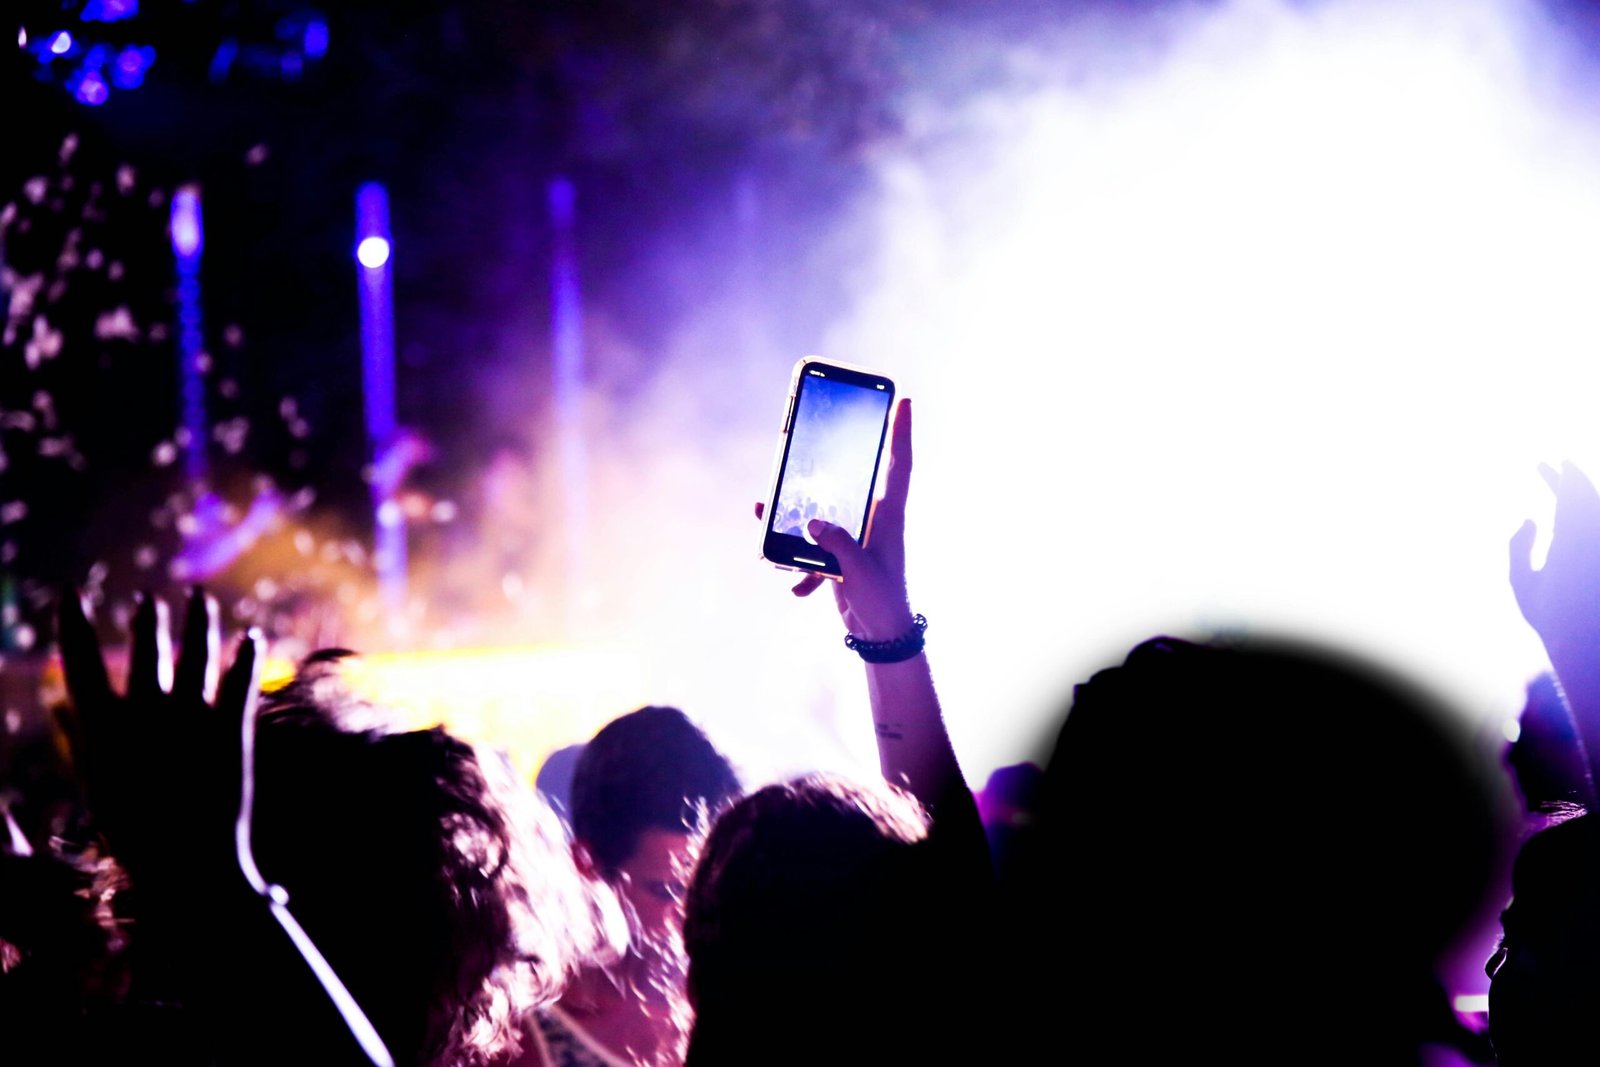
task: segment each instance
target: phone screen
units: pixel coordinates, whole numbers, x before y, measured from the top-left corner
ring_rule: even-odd
[[[808,360],[800,369],[785,447],[769,519],[764,555],[776,563],[838,575],[837,561],[817,547],[805,530],[810,520],[819,518],[846,529],[858,542],[862,539],[870,507],[894,389],[891,381],[883,376]]]

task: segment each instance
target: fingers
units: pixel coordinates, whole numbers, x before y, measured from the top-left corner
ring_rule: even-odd
[[[798,597],[809,596],[827,580],[824,576],[813,572],[799,581],[792,589],[793,594]]]
[[[215,697],[219,675],[220,643],[216,601],[197,585],[189,597],[184,624],[182,641],[173,684],[173,694],[189,701],[198,700],[210,703]]]
[[[897,479],[902,497],[908,487],[913,458],[912,453],[912,410],[910,397],[903,397],[898,400],[891,432],[890,466],[890,484],[895,486]]]
[[[67,589],[60,596],[58,608],[58,640],[60,647],[63,671],[71,701],[78,715],[82,715],[86,709],[102,709],[111,698],[112,694],[98,640],[85,612],[81,598],[76,589]]]
[[[1542,462],[1538,466],[1538,472],[1552,491],[1559,493],[1561,474],[1554,469],[1550,464]]]
[[[868,540],[877,537],[903,538],[905,513],[912,463],[911,430],[912,426],[911,405],[909,398],[901,398],[897,404],[891,429],[889,463],[885,474],[883,495],[874,504],[868,528]]]
[[[1533,603],[1532,589],[1537,577],[1531,563],[1532,551],[1537,532],[1536,524],[1531,520],[1526,520],[1511,538],[1510,544],[1509,575],[1514,594],[1525,616]]]
[[[764,516],[765,505],[763,501],[756,501],[754,505],[754,512],[756,519],[761,520]]]
[[[252,627],[241,639],[232,663],[222,679],[217,704],[218,712],[240,721],[240,735],[242,745],[245,730],[253,730],[255,710],[259,691],[259,670],[261,635],[259,630]]]
[[[165,693],[171,684],[171,649],[167,608],[164,600],[144,593],[140,599],[132,621],[132,644],[129,666],[127,694],[132,699],[146,699]]]
[[[1558,511],[1580,512],[1590,517],[1600,515],[1600,493],[1582,470],[1569,461],[1564,464],[1557,483],[1558,501]]]
[[[808,534],[820,547],[835,556],[846,579],[861,566],[865,555],[864,550],[846,530],[834,524],[818,519],[812,519],[807,526]]]

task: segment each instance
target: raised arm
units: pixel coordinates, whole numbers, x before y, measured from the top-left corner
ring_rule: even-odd
[[[900,399],[894,414],[884,493],[875,506],[866,547],[860,545],[841,527],[816,519],[807,528],[813,539],[838,559],[844,579],[833,583],[836,601],[846,629],[863,660],[882,773],[886,780],[905,787],[929,808],[943,831],[958,829],[983,837],[976,806],[965,782],[945,726],[922,639],[923,621],[910,610],[905,571],[905,516],[912,462],[912,425],[910,400]],[[816,575],[804,579],[794,588],[797,595],[809,595],[826,580]]]
[[[1529,555],[1538,529],[1529,519],[1511,539],[1510,579],[1520,610],[1542,640],[1576,724],[1589,774],[1588,800],[1595,800],[1596,756],[1600,754],[1600,493],[1581,470],[1567,462],[1559,474],[1546,466],[1542,471],[1557,496],[1551,543],[1544,566],[1534,571]]]

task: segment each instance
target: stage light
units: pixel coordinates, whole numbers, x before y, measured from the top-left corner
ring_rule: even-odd
[[[73,46],[73,39],[67,31],[63,30],[57,32],[51,40],[49,48],[52,53],[59,56],[67,54]]]
[[[134,17],[139,13],[139,0],[88,0],[79,17],[82,22],[115,22]]]
[[[393,294],[392,287],[389,203],[385,186],[376,182],[363,184],[357,191],[355,207],[360,308],[364,414],[373,466],[381,468],[402,441],[396,410]],[[393,498],[395,487],[388,479],[374,478],[370,486],[374,516],[374,555],[381,595],[393,626],[402,625],[407,598],[407,546],[405,518]]]
[[[112,66],[111,76],[112,84],[119,89],[136,89],[142,84],[146,70],[154,60],[155,52],[153,47],[129,46],[121,50]]]
[[[587,532],[589,465],[583,415],[585,368],[585,350],[583,341],[582,292],[579,275],[576,227],[576,187],[570,179],[559,175],[547,184],[547,208],[552,230],[550,277],[552,368],[554,402],[563,502],[562,526],[565,536],[565,562],[567,587],[574,590],[587,588]],[[576,608],[576,598],[569,598],[569,612]]]
[[[326,21],[314,17],[306,23],[302,39],[302,50],[305,56],[310,59],[318,59],[326,54],[329,43],[329,31]]]
[[[363,267],[374,270],[382,267],[387,263],[390,253],[390,244],[385,238],[377,236],[370,236],[361,240],[357,248],[356,257]]]
[[[173,194],[170,221],[173,249],[181,259],[193,259],[202,251],[204,242],[198,190],[190,186],[185,186]]]
[[[97,70],[88,70],[76,78],[72,88],[75,99],[84,104],[91,106],[98,106],[104,103],[109,95],[109,89],[102,75]]]
[[[201,253],[204,245],[201,197],[198,186],[186,185],[177,189],[172,196],[169,227],[176,261],[180,400],[186,476],[194,484],[204,483],[210,474],[207,453],[207,418],[202,363],[204,340],[200,274]]]
[[[25,27],[19,27],[18,40],[18,48],[26,49],[29,38]]]

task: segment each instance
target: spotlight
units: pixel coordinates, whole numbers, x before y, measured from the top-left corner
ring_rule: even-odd
[[[388,260],[390,253],[390,244],[385,238],[378,236],[370,236],[363,239],[359,244],[356,251],[356,257],[361,265],[369,269],[377,269],[383,266]]]
[[[172,246],[181,259],[192,259],[198,255],[203,245],[203,233],[198,190],[190,186],[186,186],[176,191],[172,198],[170,219]]]
[[[63,30],[57,32],[51,40],[49,48],[54,55],[64,55],[70,51],[73,46],[73,39],[67,31]]]

